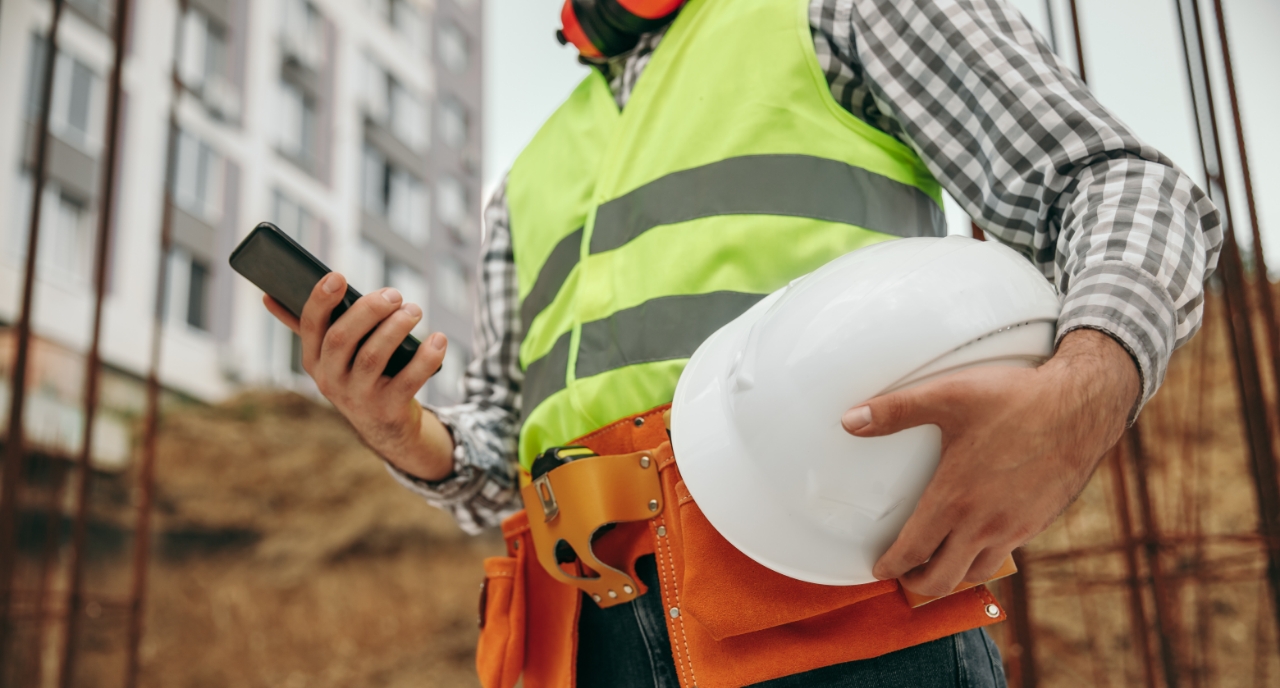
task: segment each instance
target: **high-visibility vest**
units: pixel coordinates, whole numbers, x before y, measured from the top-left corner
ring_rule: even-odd
[[[507,198],[524,334],[518,361],[525,374],[519,458],[526,471],[538,453],[623,418],[671,401],[677,381],[688,358],[704,339],[769,293],[851,250],[894,237],[945,235],[940,187],[911,148],[851,115],[835,101],[816,57],[807,14],[810,0],[693,0],[683,9],[652,56],[625,109],[620,112],[603,76],[594,70],[548,120],[515,162],[508,177]]]

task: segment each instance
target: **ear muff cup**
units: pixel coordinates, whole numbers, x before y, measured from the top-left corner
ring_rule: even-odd
[[[670,22],[683,4],[683,0],[661,0],[646,2],[628,2],[634,9],[629,9],[618,0],[566,0],[566,10],[571,11],[585,37],[602,56],[610,57],[624,53],[635,46],[640,35],[657,30]],[[655,5],[658,11],[670,8],[666,13],[655,17],[645,17],[632,11],[646,12],[640,5]],[[584,46],[579,45],[579,50],[584,56],[593,57]]]

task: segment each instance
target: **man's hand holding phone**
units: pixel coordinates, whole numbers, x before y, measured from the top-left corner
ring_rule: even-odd
[[[264,304],[273,315],[301,337],[302,367],[314,380],[320,392],[345,416],[365,442],[375,451],[406,472],[432,482],[447,477],[452,470],[453,441],[447,429],[415,400],[414,395],[440,367],[448,347],[445,335],[435,332],[419,347],[408,364],[393,377],[382,375],[392,354],[422,317],[421,307],[404,302],[400,292],[388,287],[363,296],[331,324],[331,313],[342,300],[348,286],[344,277],[333,271],[317,282],[298,319],[270,296],[264,295]]]

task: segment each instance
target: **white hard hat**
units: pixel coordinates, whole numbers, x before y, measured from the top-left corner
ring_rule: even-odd
[[[937,466],[941,448],[941,430],[930,424],[876,439],[852,437],[840,426],[843,412],[876,396],[962,369],[988,365],[1036,366],[1052,355],[1060,301],[1049,281],[1023,258],[1003,245],[960,237],[897,239],[848,253],[772,294],[708,338],[695,352],[677,383],[672,412],[672,445],[687,489],[709,521],[732,545],[760,564],[792,578],[819,584],[848,585],[873,582],[872,566],[896,538]]]

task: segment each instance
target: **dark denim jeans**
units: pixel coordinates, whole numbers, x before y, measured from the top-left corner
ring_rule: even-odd
[[[637,572],[651,591],[630,604],[603,609],[584,598],[580,619],[576,685],[580,688],[679,688],[659,594],[655,561],[651,555],[638,560]],[[998,650],[988,635],[980,628],[874,658],[835,665],[758,684],[762,688],[1005,688],[1006,683]]]

